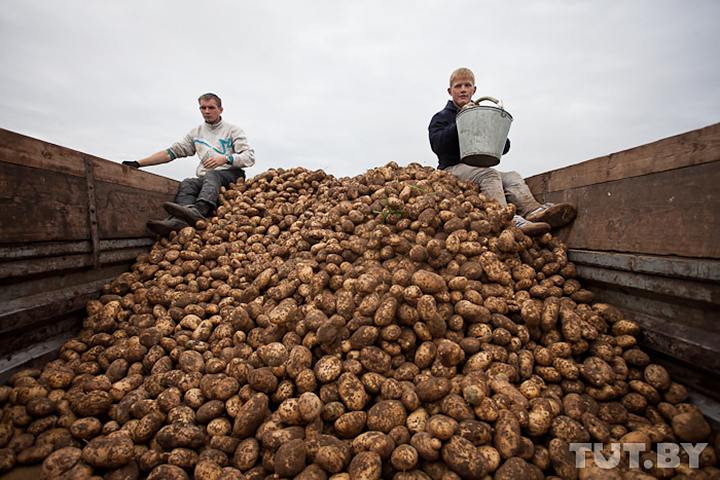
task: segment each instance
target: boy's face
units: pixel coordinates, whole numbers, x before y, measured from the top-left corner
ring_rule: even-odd
[[[476,91],[476,87],[473,81],[470,77],[460,77],[453,79],[452,85],[448,88],[448,92],[452,98],[453,102],[459,107],[461,108],[469,102]]]
[[[213,124],[218,121],[223,110],[222,108],[218,107],[214,99],[204,100],[204,99],[199,102],[201,112],[204,119],[207,123]]]

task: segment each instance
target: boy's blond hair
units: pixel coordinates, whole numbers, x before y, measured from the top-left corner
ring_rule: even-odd
[[[460,67],[453,71],[450,77],[449,86],[452,87],[454,81],[460,78],[470,78],[474,86],[475,82],[475,78],[473,72],[469,69],[464,67]]]

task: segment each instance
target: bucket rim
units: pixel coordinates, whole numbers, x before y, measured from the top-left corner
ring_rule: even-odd
[[[474,106],[462,109],[457,113],[456,117],[460,116],[464,113],[477,109],[484,109],[495,110],[504,114],[508,116],[513,120],[513,116],[506,110],[498,107],[487,105],[474,105]]]

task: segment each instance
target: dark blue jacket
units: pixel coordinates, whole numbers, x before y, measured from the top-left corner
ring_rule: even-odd
[[[456,165],[460,162],[460,155],[458,134],[456,126],[456,117],[459,110],[457,106],[450,99],[447,103],[444,109],[434,115],[428,128],[429,132],[429,138],[432,150],[438,157],[439,161],[438,168],[443,169]],[[510,148],[510,140],[507,139],[504,149],[503,154],[507,153]]]

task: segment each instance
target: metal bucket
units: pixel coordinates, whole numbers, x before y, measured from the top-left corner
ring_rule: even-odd
[[[504,109],[500,101],[492,97],[482,97],[475,101],[471,101],[457,114],[456,123],[458,132],[461,162],[469,165],[481,167],[490,167],[498,164],[503,152],[512,120],[512,116]],[[498,106],[479,105],[479,103],[486,100],[494,103]]]

